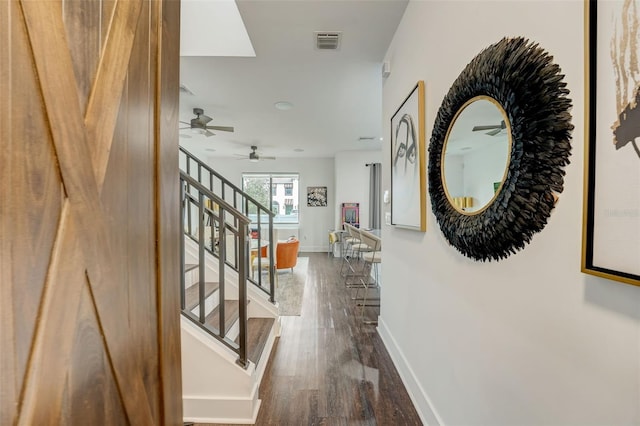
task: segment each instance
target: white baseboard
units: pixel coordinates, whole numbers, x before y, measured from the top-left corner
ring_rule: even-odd
[[[445,424],[439,416],[430,399],[420,384],[412,369],[400,348],[390,332],[382,317],[379,317],[377,330],[395,366],[399,373],[401,379],[423,423],[427,426],[444,426]]]
[[[256,420],[261,404],[261,400],[245,399],[234,398],[224,399],[219,397],[215,398],[200,397],[194,396],[183,396],[183,410],[191,414],[183,418],[184,421],[188,421],[196,423],[212,423],[235,424],[255,424]],[[250,418],[242,418],[248,412],[252,413]]]

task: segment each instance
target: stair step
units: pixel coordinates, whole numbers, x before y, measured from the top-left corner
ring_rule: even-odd
[[[189,312],[196,307],[199,303],[199,285],[195,284],[185,289],[185,301],[186,308]],[[219,286],[219,282],[205,282],[205,299],[218,290]]]
[[[185,273],[186,273],[198,267],[200,265],[196,264],[185,264]]]
[[[239,304],[238,300],[224,300],[225,318],[225,328],[228,332],[233,325],[239,318]],[[214,309],[206,316],[205,320],[205,324],[218,330],[220,330],[220,320],[219,322],[220,313],[219,315],[220,305],[219,305]]]
[[[247,338],[247,353],[248,359],[257,365],[259,361],[275,321],[275,318],[249,318],[247,327],[248,331]],[[238,343],[238,339],[236,339],[236,343]]]

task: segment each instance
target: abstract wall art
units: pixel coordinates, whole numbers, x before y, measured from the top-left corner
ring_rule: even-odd
[[[640,286],[640,0],[623,0],[607,1],[587,0],[586,5],[588,58],[586,71],[588,88],[586,127],[585,166],[582,272]]]

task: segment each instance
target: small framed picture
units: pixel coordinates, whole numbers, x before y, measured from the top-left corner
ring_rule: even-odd
[[[312,207],[327,207],[327,186],[313,186],[311,187],[307,187],[307,206]]]

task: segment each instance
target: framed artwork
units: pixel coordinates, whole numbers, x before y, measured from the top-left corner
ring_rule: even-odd
[[[397,226],[424,232],[426,228],[426,183],[425,120],[425,90],[423,81],[419,81],[391,118],[391,224]]]
[[[349,223],[359,229],[359,203],[342,203],[341,208],[341,219],[342,223]]]
[[[327,207],[327,186],[314,186],[312,187],[307,187],[307,206],[314,207]]]
[[[636,30],[640,24],[640,0],[623,0],[607,1],[587,0],[585,4],[588,48],[587,72],[588,95],[586,124],[585,171],[582,272],[634,285],[640,285],[640,75],[637,70],[640,66],[640,33]]]

